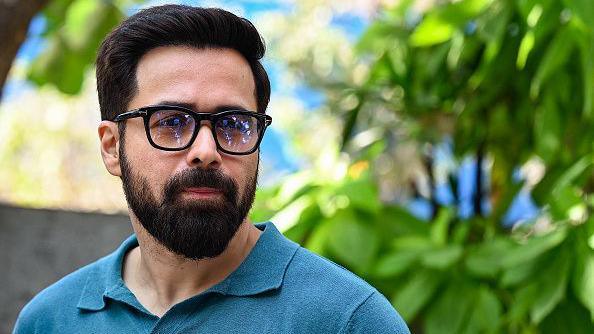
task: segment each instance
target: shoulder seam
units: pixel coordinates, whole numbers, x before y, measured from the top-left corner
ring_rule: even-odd
[[[368,301],[377,291],[378,290],[374,290],[370,292],[370,293],[367,297],[362,300],[352,312],[348,320],[343,328],[339,333],[344,333],[344,334],[348,333],[348,328],[349,328],[355,314],[360,308],[360,307]]]

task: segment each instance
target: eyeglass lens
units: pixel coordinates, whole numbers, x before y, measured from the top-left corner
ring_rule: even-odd
[[[149,126],[151,138],[156,145],[166,148],[180,148],[186,146],[190,141],[196,128],[196,121],[190,114],[182,111],[174,110],[160,110],[152,114],[149,120]],[[214,124],[216,139],[222,149],[232,152],[241,153],[251,151],[258,142],[260,129],[258,126],[258,119],[254,116],[242,114],[228,114],[216,120]]]

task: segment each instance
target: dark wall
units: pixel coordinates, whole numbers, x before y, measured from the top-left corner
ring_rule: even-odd
[[[36,293],[76,269],[113,251],[132,231],[128,216],[123,215],[109,215],[93,213],[81,213],[53,210],[43,210],[25,209],[0,205],[0,334],[10,333],[20,310]]]

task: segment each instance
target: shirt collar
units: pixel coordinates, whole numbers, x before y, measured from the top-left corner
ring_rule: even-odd
[[[238,268],[222,281],[209,289],[205,293],[211,292],[226,295],[244,296],[258,294],[263,292],[280,288],[289,264],[298,249],[299,245],[285,238],[272,223],[268,222],[263,224],[256,224],[256,227],[263,231],[250,253]],[[123,260],[127,252],[138,245],[137,237],[133,234],[121,244],[116,251],[96,263],[88,276],[77,307],[85,310],[97,311],[105,308],[105,298],[110,298],[120,300],[126,295],[133,296],[123,281],[121,273]],[[140,305],[134,299],[131,303]]]
[[[104,297],[108,298],[125,286],[122,276],[122,266],[124,258],[128,251],[139,245],[136,237],[134,234],[129,237],[112,253],[106,257],[99,260],[96,264],[92,265],[92,269],[88,276],[81,295],[77,308],[95,311],[102,310],[105,306],[105,301]]]
[[[225,279],[207,291],[217,292],[224,295],[246,296],[280,288],[289,264],[299,247],[299,245],[285,238],[271,222],[263,224],[257,224],[256,226],[263,231],[250,253],[238,268]]]

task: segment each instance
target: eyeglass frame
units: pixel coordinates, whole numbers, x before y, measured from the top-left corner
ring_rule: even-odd
[[[269,115],[247,110],[235,109],[231,109],[213,113],[203,112],[197,112],[191,109],[185,107],[173,105],[151,105],[131,110],[118,115],[111,120],[117,123],[131,118],[142,117],[144,122],[144,126],[148,141],[155,148],[166,151],[182,151],[190,147],[194,142],[201,128],[202,121],[210,121],[210,127],[217,149],[227,154],[234,155],[248,155],[254,153],[259,147],[264,135],[266,129],[272,122],[272,117]],[[192,116],[197,125],[194,129],[192,136],[187,144],[179,148],[168,148],[158,145],[154,142],[150,133],[149,119],[155,112],[163,110],[175,110],[185,112]],[[230,151],[223,148],[220,144],[215,131],[215,122],[220,118],[230,114],[248,115],[257,118],[259,131],[258,139],[253,148],[248,151],[239,153]]]

